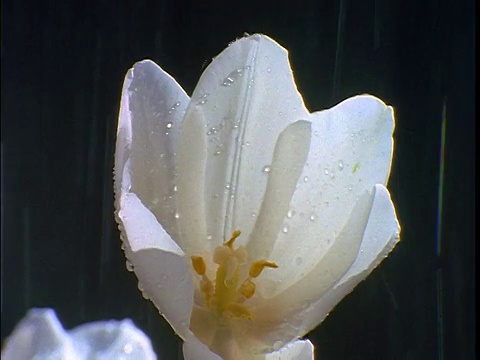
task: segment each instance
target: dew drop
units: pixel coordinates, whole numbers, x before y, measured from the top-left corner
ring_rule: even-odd
[[[315,221],[317,219],[317,215],[315,213],[311,213],[309,218],[310,218],[311,221]]]
[[[251,214],[254,219],[257,215],[256,212],[252,212],[252,214]]]
[[[270,73],[271,73],[271,68],[267,68],[267,72]]]
[[[200,105],[204,105],[207,101],[207,97],[208,99],[209,94],[205,94],[198,100],[197,104]]]
[[[271,171],[271,167],[269,165],[265,165],[267,166],[264,166],[262,171],[265,173],[269,173]]]
[[[329,175],[330,172],[329,172],[328,168],[325,168],[324,170],[324,174],[327,175]]]
[[[230,189],[231,187],[230,183],[226,183],[225,187],[226,189]]]
[[[342,160],[339,160],[338,163],[338,168],[341,172],[343,170],[344,166],[344,164]]]
[[[306,176],[303,178],[304,182],[308,182],[309,180],[308,176]]]
[[[126,260],[126,269],[131,272],[134,271],[134,267],[132,263],[128,260]]]
[[[167,129],[171,129],[173,125],[173,123],[172,122],[168,122],[166,125]]]
[[[210,240],[214,237],[212,235],[208,235],[207,238],[207,240]]]
[[[282,229],[282,232],[285,234],[287,234],[289,230],[289,226],[288,225],[284,225]]]
[[[233,84],[239,77],[243,76],[243,69],[239,69],[232,71],[223,81],[221,85],[224,86],[229,86]]]
[[[214,155],[218,156],[219,155],[221,154],[221,150],[217,149],[214,153]]]
[[[171,108],[169,109],[168,114],[172,114],[172,112],[176,110],[181,104],[180,102],[175,102],[177,103],[173,104]]]
[[[179,219],[180,217],[180,215],[177,211],[174,216],[175,216],[176,219]]]
[[[289,209],[287,213],[287,217],[290,218],[292,218],[295,214],[297,212],[293,211],[295,210]]]
[[[178,190],[178,188],[176,184],[173,189],[174,192],[177,192]]]

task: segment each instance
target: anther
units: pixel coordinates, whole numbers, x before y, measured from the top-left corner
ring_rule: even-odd
[[[274,268],[278,268],[278,266],[276,263],[268,261],[263,259],[264,260],[259,260],[254,262],[250,267],[249,272],[249,276],[253,278],[255,278],[259,276],[265,267]]]
[[[192,265],[195,271],[198,275],[204,275],[206,270],[206,265],[202,257],[200,256],[191,256]]]
[[[255,283],[248,279],[247,279],[243,281],[239,288],[239,293],[248,299],[252,297],[254,295],[256,288],[256,287]]]

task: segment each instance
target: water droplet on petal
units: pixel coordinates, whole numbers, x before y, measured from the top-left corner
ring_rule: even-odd
[[[329,175],[329,171],[328,168],[325,168],[324,170],[324,174],[327,175]]]
[[[173,104],[171,108],[169,109],[168,114],[172,114],[172,112],[176,110],[181,104],[180,102],[175,102],[177,103]]]
[[[177,211],[174,216],[175,216],[176,219],[179,219],[180,217],[180,215]]]
[[[239,69],[232,71],[223,81],[221,85],[224,86],[229,86],[233,84],[239,77],[243,76],[243,69]]]
[[[308,182],[309,180],[308,176],[306,176],[303,178],[304,182]]]
[[[289,209],[287,213],[287,217],[290,218],[292,218],[295,214],[297,212],[293,211],[295,210]]]
[[[288,225],[284,225],[282,229],[282,231],[284,234],[288,233],[289,229],[289,226]]]
[[[171,129],[173,125],[173,123],[172,122],[168,122],[166,125],[167,129]]]
[[[344,164],[342,160],[339,160],[338,163],[338,168],[341,172],[343,170],[344,166]]]
[[[315,221],[317,219],[317,215],[315,213],[311,213],[309,218],[311,219],[309,220]]]
[[[269,173],[271,171],[271,167],[268,165],[267,165],[263,167],[263,172],[265,173]]]
[[[207,97],[208,99],[209,94],[204,94],[197,102],[198,105],[202,105],[206,103],[207,101]]]
[[[126,262],[126,269],[131,272],[134,271],[134,267],[132,263],[127,259]]]

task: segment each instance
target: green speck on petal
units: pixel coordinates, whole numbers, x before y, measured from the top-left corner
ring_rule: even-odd
[[[357,171],[359,167],[359,163],[357,162],[356,162],[353,167],[352,170],[352,174],[356,172]]]

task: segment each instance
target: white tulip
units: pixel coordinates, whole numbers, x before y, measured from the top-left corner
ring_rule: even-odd
[[[298,340],[321,322],[339,301],[375,268],[399,240],[399,226],[386,184],[391,166],[394,122],[393,109],[371,95],[355,96],[328,110],[309,113],[295,85],[286,50],[265,35],[254,35],[234,41],[206,68],[190,98],[171,76],[150,60],[141,61],[129,70],[124,82],[118,128],[115,167],[116,208],[126,255],[139,280],[139,286],[183,340],[185,357],[195,359],[312,359],[314,349],[310,342]]]
[[[58,319],[53,309],[45,308],[34,308],[29,310],[26,316],[16,325],[14,330],[5,341],[1,354],[2,360],[87,360],[91,359],[102,360],[120,359],[125,360],[156,360],[157,356],[153,351],[150,340],[141,330],[136,327],[130,319],[99,321],[83,324],[71,330],[65,330]]]

